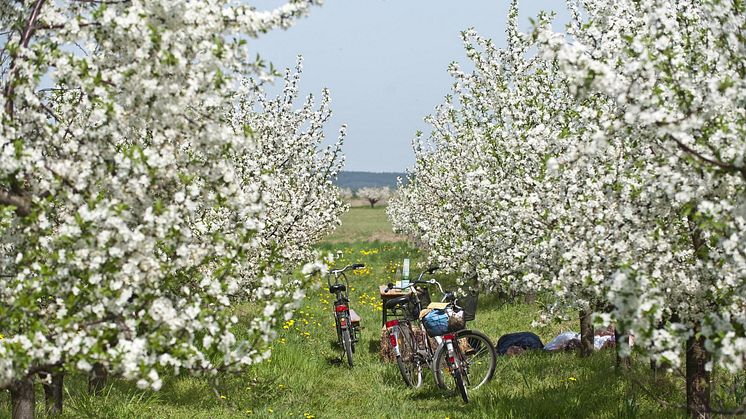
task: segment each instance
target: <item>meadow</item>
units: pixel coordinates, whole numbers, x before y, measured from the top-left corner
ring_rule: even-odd
[[[471,394],[472,402],[464,405],[457,396],[438,390],[431,375],[426,375],[423,387],[414,391],[405,387],[395,364],[383,362],[380,357],[381,306],[378,286],[395,279],[395,271],[405,257],[411,258],[417,272],[422,266],[423,254],[389,228],[383,208],[354,208],[343,218],[343,225],[325,242],[318,246],[321,251],[343,254],[337,264],[364,263],[367,268],[350,275],[352,307],[361,315],[364,329],[354,357],[356,364],[352,370],[342,362],[343,351],[337,346],[332,313],[332,296],[323,285],[312,291],[295,317],[284,324],[270,360],[239,375],[226,375],[210,379],[187,377],[167,377],[161,392],[141,391],[130,383],[113,379],[102,396],[87,396],[84,376],[66,377],[64,417],[161,418],[237,418],[242,417],[281,418],[462,418],[565,417],[622,418],[645,417],[684,417],[683,377],[675,373],[652,373],[647,363],[633,358],[632,370],[622,373],[615,369],[614,350],[599,351],[590,358],[581,360],[576,353],[529,353],[513,357],[499,357],[494,381]],[[561,332],[577,328],[574,322],[556,323],[542,327],[531,327],[539,310],[539,304],[527,304],[496,297],[481,297],[477,317],[469,326],[481,330],[496,341],[502,334],[518,331],[533,331],[546,342]],[[732,391],[732,377],[719,381],[716,374],[715,398],[735,405],[744,394]],[[0,395],[0,417],[9,417],[10,407],[7,392]],[[43,417],[43,393],[38,389],[38,416]],[[249,312],[251,307],[238,307],[237,315]],[[453,278],[439,277],[446,283]]]

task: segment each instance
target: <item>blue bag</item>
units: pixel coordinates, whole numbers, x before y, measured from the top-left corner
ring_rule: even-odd
[[[455,313],[453,311],[442,309],[433,309],[422,318],[422,322],[428,334],[433,337],[437,336],[441,336],[447,333],[456,331],[464,328],[465,324],[463,312]]]

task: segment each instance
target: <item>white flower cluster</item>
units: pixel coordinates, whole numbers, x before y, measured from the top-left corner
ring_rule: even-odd
[[[305,280],[292,279],[288,271],[314,258],[308,247],[335,225],[344,206],[331,182],[341,163],[338,143],[320,154],[317,150],[329,113],[326,93],[318,111],[310,100],[299,110],[293,109],[297,78],[288,78],[285,94],[271,101],[254,89],[241,89],[237,76],[255,74],[261,70],[249,63],[245,37],[288,26],[318,1],[293,1],[272,11],[259,11],[246,4],[227,1],[163,1],[87,2],[0,1],[2,32],[8,33],[0,52],[0,119],[0,334],[0,389],[50,367],[87,370],[97,363],[143,387],[160,388],[159,371],[206,373],[235,369],[265,359],[276,328],[303,299]],[[232,333],[238,321],[231,304],[238,299],[249,299],[259,307],[240,338]],[[53,88],[41,88],[43,77],[50,77]]]
[[[507,49],[498,49],[469,30],[464,36],[467,54],[475,69],[469,74],[452,65],[454,91],[428,120],[433,127],[429,138],[418,137],[415,142],[416,163],[407,186],[400,189],[388,208],[394,228],[422,239],[438,264],[476,277],[481,286],[490,290],[547,291],[555,298],[549,312],[570,308],[601,311],[636,335],[639,346],[677,366],[686,340],[702,335],[713,360],[732,370],[742,370],[746,351],[746,231],[744,154],[746,150],[745,76],[746,43],[740,33],[746,15],[741,2],[643,1],[604,2],[587,0],[580,7],[571,1],[573,20],[566,37],[550,31],[548,17],[540,16],[534,34],[521,34],[516,27],[517,7],[511,7]]]

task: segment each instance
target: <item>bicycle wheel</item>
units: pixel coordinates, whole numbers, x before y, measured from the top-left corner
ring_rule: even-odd
[[[462,371],[459,369],[455,369],[453,372],[454,382],[455,380],[456,387],[462,399],[465,403],[469,402],[467,391],[467,389],[463,380]]]
[[[353,368],[353,358],[352,345],[353,345],[351,337],[349,328],[342,329],[342,341],[343,345],[346,355],[349,366]]]
[[[464,329],[455,333],[458,344],[454,348],[459,356],[463,365],[461,378],[468,390],[475,390],[492,379],[496,368],[496,351],[490,339],[480,331]],[[446,380],[444,372],[447,366],[446,360],[447,352],[445,345],[440,345],[436,351],[433,363],[434,373],[438,386],[444,389],[455,390],[448,385],[450,380]]]
[[[419,388],[422,384],[422,367],[417,356],[415,337],[409,327],[404,326],[399,328],[398,340],[397,344],[399,348],[400,354],[397,358],[397,364],[404,382],[409,387]]]

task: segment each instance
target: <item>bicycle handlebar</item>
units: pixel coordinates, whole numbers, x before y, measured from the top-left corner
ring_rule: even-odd
[[[437,285],[441,293],[445,295],[449,292],[444,291],[441,284],[437,281],[435,279],[431,279],[427,281],[423,281],[419,279],[414,281],[410,282],[410,284],[404,287],[395,287],[393,283],[388,283],[386,288],[385,288],[384,292],[388,292],[389,290],[394,289],[404,290],[413,287],[418,284],[431,285]],[[423,277],[421,273],[420,278]]]
[[[340,282],[340,276],[344,279],[346,284],[349,286],[348,280],[344,272],[350,270],[355,270],[360,269],[365,267],[365,264],[355,263],[357,264],[348,265],[341,269],[333,269],[329,270],[329,274],[326,277],[328,285],[331,287],[332,283],[330,282],[333,274],[335,279],[335,284]]]
[[[360,269],[365,267],[365,265],[363,264],[358,264],[360,263],[356,264],[348,265],[341,269],[335,269],[328,271],[331,273],[337,275],[351,269],[354,270]]]

